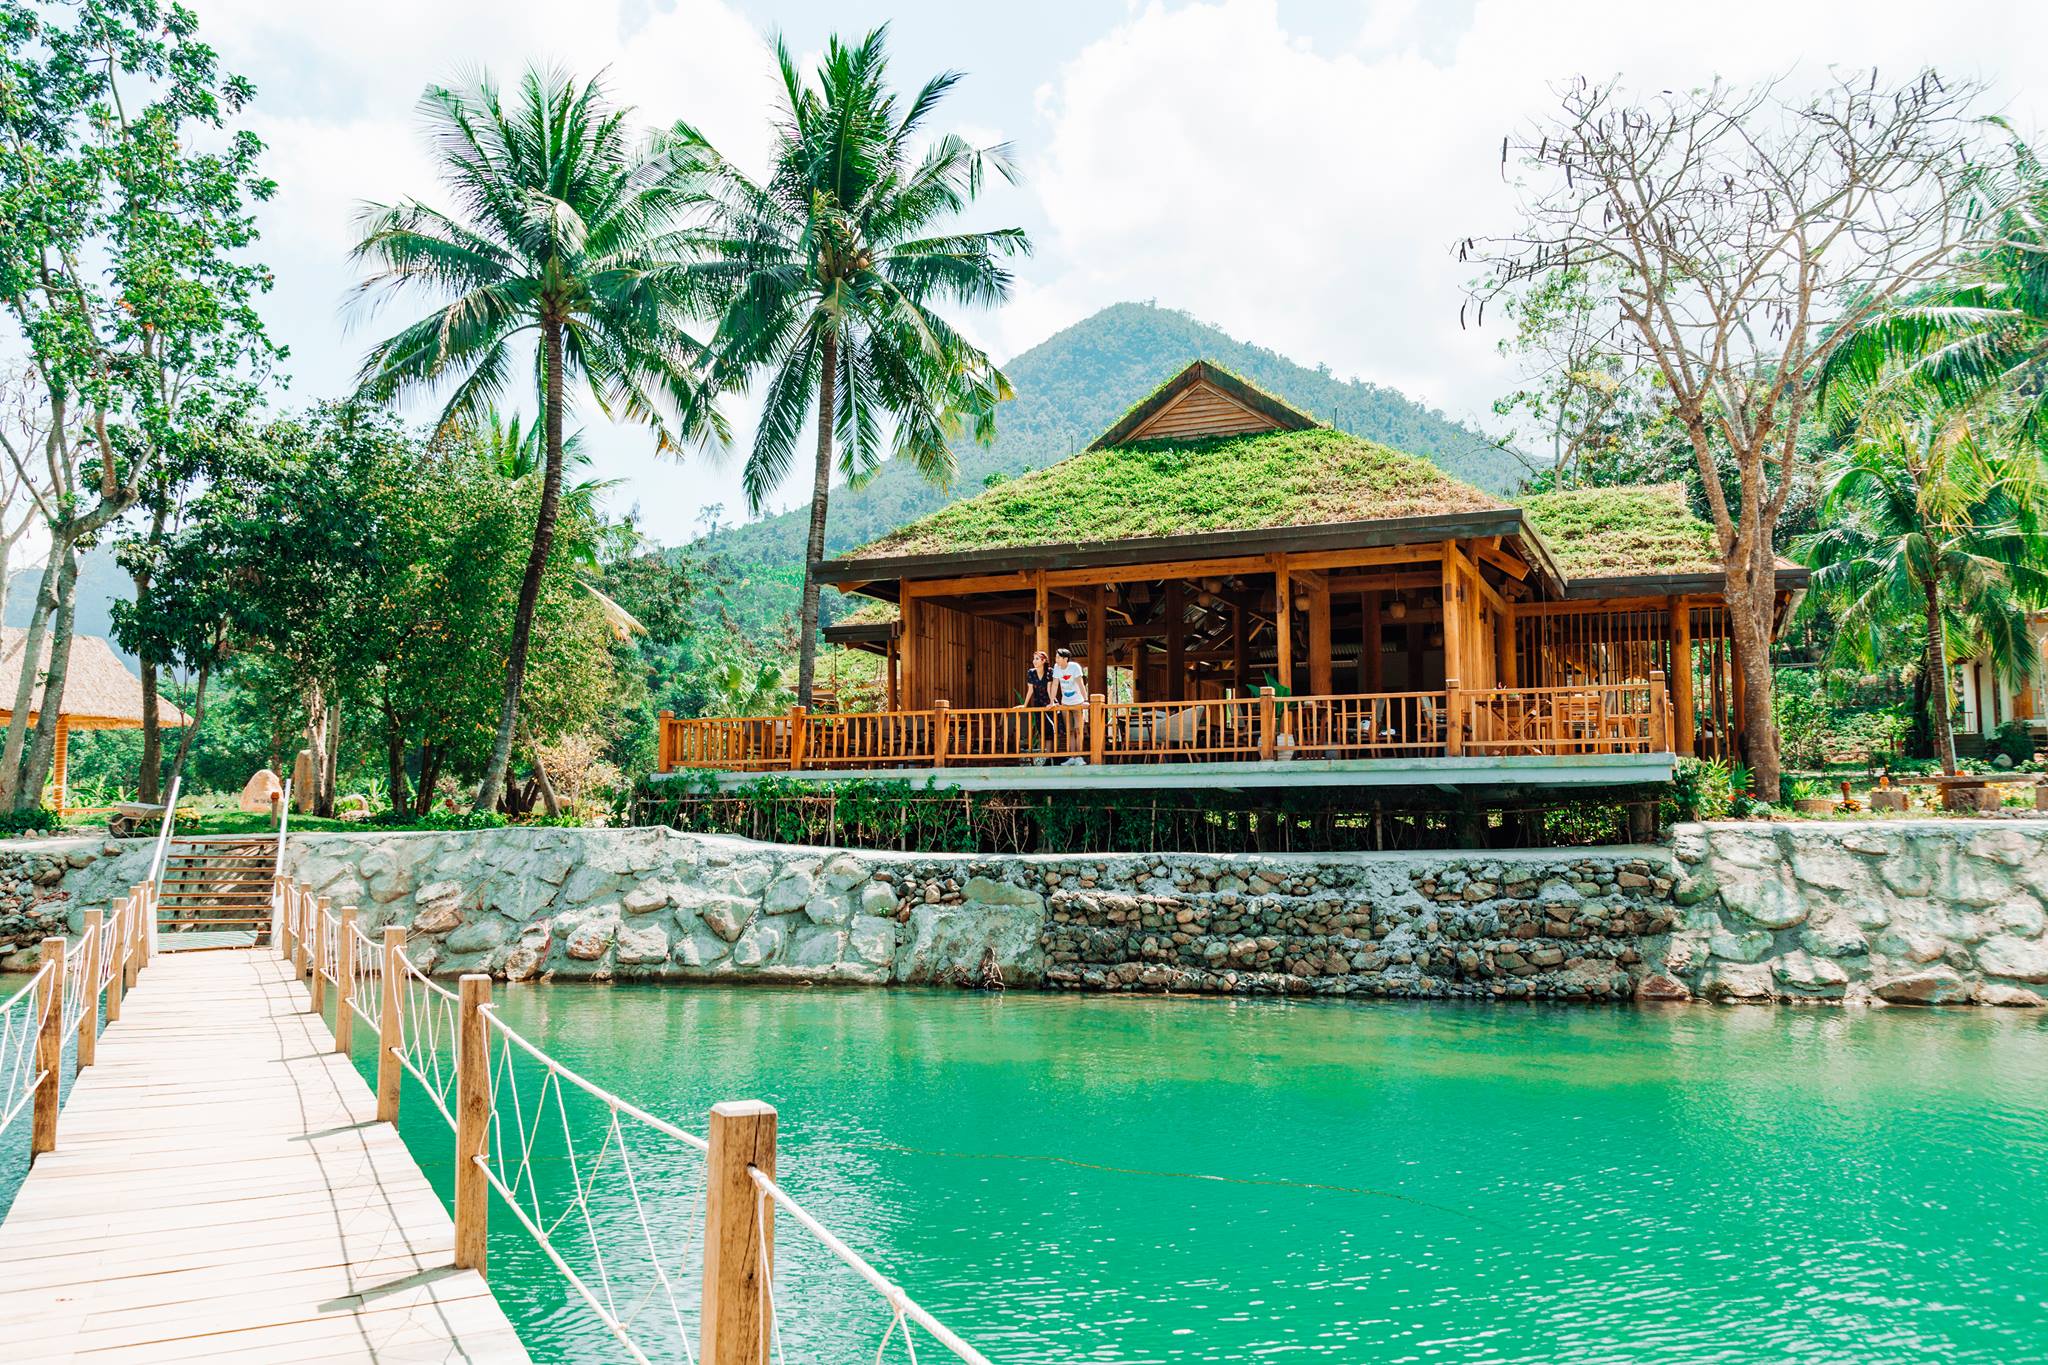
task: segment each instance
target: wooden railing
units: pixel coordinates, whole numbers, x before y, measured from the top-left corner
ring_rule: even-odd
[[[1125,764],[1201,761],[1672,753],[1670,703],[1661,671],[1642,681],[1526,688],[1464,689],[1452,678],[1443,690],[1285,697],[1263,688],[1255,697],[1112,703],[1097,693],[1084,708],[954,708],[944,701],[916,711],[814,714],[797,707],[780,716],[684,719],[662,714],[660,746],[662,771],[684,768],[769,772],[843,768],[930,768],[1085,762]]]

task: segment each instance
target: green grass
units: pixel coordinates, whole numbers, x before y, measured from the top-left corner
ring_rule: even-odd
[[[1428,461],[1329,428],[1183,441],[1147,441],[1079,454],[932,513],[855,552],[854,558],[1281,527],[1501,508],[1505,503],[1444,473]]]
[[[1577,489],[1530,495],[1521,504],[1566,575],[1609,576],[1656,573],[1712,572],[1722,567],[1712,527],[1691,514],[1679,484]]]

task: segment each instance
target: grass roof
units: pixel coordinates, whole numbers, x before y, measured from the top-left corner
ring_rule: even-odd
[[[1691,513],[1681,484],[1563,490],[1524,497],[1520,504],[1545,541],[1563,573],[1571,578],[1716,572],[1723,566],[1712,527]]]
[[[1428,461],[1333,429],[1316,428],[1199,439],[1145,441],[1086,451],[950,505],[849,554],[856,559],[1239,530],[1254,530],[1504,508],[1507,504],[1444,473]]]

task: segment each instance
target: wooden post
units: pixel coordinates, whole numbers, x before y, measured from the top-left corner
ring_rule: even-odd
[[[87,997],[82,1014],[76,1052],[76,1064],[79,1071],[93,1064],[96,1058],[99,1004],[100,941],[104,915],[102,910],[95,908],[84,912],[80,949],[84,958],[81,978]]]
[[[1276,677],[1278,689],[1293,694],[1292,586],[1284,558],[1276,556],[1273,567],[1276,609]]]
[[[1105,587],[1098,584],[1092,588],[1088,602],[1088,621],[1086,635],[1086,658],[1087,680],[1092,689],[1106,693],[1108,689],[1106,639],[1107,600]]]
[[[802,769],[805,750],[805,726],[806,708],[800,705],[793,705],[789,710],[786,723],[789,727],[789,768],[793,771]]]
[[[398,1051],[402,1045],[401,960],[406,933],[402,926],[391,925],[384,928],[382,938],[377,1085],[377,1117],[379,1121],[395,1123],[398,1117],[402,1072]]]
[[[1086,722],[1088,732],[1089,762],[1098,765],[1102,763],[1105,746],[1105,698],[1102,692],[1091,692],[1088,703]]]
[[[1451,678],[1464,676],[1463,657],[1464,620],[1461,601],[1460,558],[1454,543],[1445,542],[1441,578],[1443,657],[1444,674],[1448,683]]]
[[[304,979],[307,955],[306,935],[309,927],[306,922],[305,911],[305,895],[296,885],[289,890],[293,945],[292,962],[295,981]]]
[[[1330,580],[1326,575],[1318,574],[1308,584],[1308,691],[1319,697],[1327,697],[1336,689],[1331,677],[1330,602]]]
[[[1508,688],[1519,688],[1522,684],[1518,651],[1521,641],[1516,638],[1520,630],[1517,623],[1519,616],[1512,601],[1500,615],[1500,686]]]
[[[491,979],[487,974],[470,973],[460,976],[454,1195],[455,1266],[487,1272],[487,1223],[489,1188],[481,1162],[488,1155],[491,1088],[483,1007],[490,1003]]]
[[[1045,571],[1040,569],[1033,572],[1032,583],[1034,598],[1034,650],[1048,654],[1048,668],[1051,662],[1049,596]]]
[[[657,739],[658,749],[657,771],[669,772],[676,764],[677,757],[672,737],[672,724],[675,715],[672,710],[661,710],[658,715]]]
[[[55,724],[52,775],[54,781],[56,808],[60,815],[68,809],[68,745],[69,723],[67,718],[60,715]]]
[[[109,948],[112,970],[109,975],[106,1010],[107,1021],[110,1025],[120,1019],[125,985],[124,973],[120,968],[122,945],[121,939],[123,922],[117,928]],[[132,899],[124,905],[116,907],[115,914],[118,922],[125,915],[131,917],[137,912]]]
[[[1188,695],[1185,656],[1185,613],[1184,588],[1181,580],[1175,579],[1167,583],[1164,590],[1167,684],[1163,699],[1177,702],[1186,700]],[[1141,647],[1134,649],[1134,681],[1141,670],[1143,651]]]
[[[1673,752],[1671,745],[1670,719],[1665,675],[1662,670],[1652,670],[1650,674],[1651,704],[1649,733],[1650,753]]]
[[[329,898],[321,897],[314,904],[311,938],[311,967],[308,1011],[317,1014],[322,1013],[325,1003],[325,978],[321,969],[326,957],[327,937],[330,932],[327,917]]]
[[[1382,691],[1383,637],[1381,621],[1382,592],[1373,590],[1361,595],[1362,635],[1360,662],[1359,690],[1367,694]]]
[[[946,767],[950,734],[950,702],[945,699],[938,699],[933,702],[933,716],[932,755],[934,767]]]
[[[1248,685],[1248,647],[1246,614],[1243,601],[1233,601],[1231,605],[1232,615],[1232,666],[1237,696],[1243,696]]]
[[[1276,695],[1274,687],[1262,686],[1258,689],[1259,739],[1261,760],[1272,761],[1276,754]]]
[[[351,1051],[355,995],[355,926],[359,908],[346,905],[341,911],[336,949],[337,979],[340,994],[336,1009],[336,1022],[333,1030],[335,1051],[346,1056]]]
[[[769,1358],[770,1322],[766,1311],[773,1271],[773,1204],[760,1197],[748,1172],[751,1166],[773,1180],[776,1170],[777,1113],[772,1106],[756,1101],[733,1101],[713,1106],[708,1129],[706,1226],[703,1247],[703,1295],[700,1321],[699,1365],[765,1365]]]
[[[135,885],[131,893],[137,905],[137,913],[132,919],[124,948],[124,969],[130,989],[135,985],[146,960],[148,929],[145,919],[152,911],[149,883]]]
[[[885,709],[892,712],[900,709],[899,673],[900,645],[893,629],[885,643]]]
[[[1461,696],[1459,678],[1452,676],[1446,678],[1445,697],[1445,751],[1447,756],[1461,756],[1463,745],[1463,700]]]
[[[41,945],[41,963],[48,970],[36,993],[40,1019],[35,1046],[35,1065],[41,1077],[34,1088],[31,1141],[31,1156],[55,1150],[57,1132],[62,1044],[62,1024],[66,942],[62,935],[45,938]]]
[[[1673,599],[1670,611],[1672,630],[1672,685],[1675,734],[1674,752],[1683,756],[1694,755],[1697,730],[1693,686],[1693,659],[1690,604],[1685,598]]]

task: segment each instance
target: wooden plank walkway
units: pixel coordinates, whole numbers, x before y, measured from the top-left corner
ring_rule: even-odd
[[[158,955],[63,1105],[56,1152],[39,1157],[0,1229],[0,1357],[9,1362],[330,1362],[529,1361],[512,1327],[476,1271],[453,1269],[453,1222],[391,1125],[374,1122],[375,1097],[305,1002],[286,965],[267,949]]]

